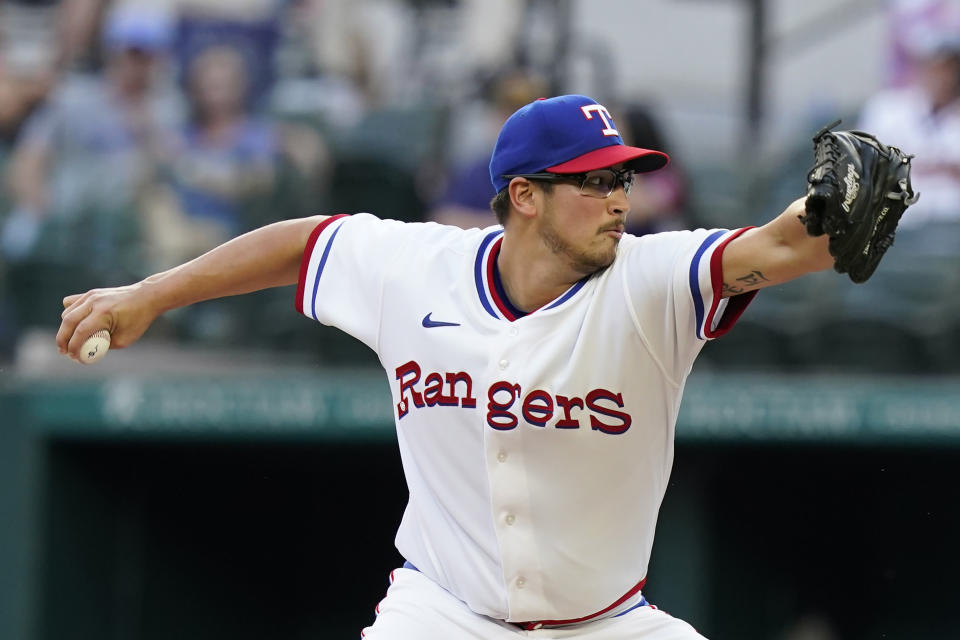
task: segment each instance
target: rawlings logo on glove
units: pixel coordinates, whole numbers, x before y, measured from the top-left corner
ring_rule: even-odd
[[[904,154],[898,148],[885,145],[868,133],[856,131],[831,131],[838,121],[821,130],[813,138],[815,157],[814,166],[807,175],[808,191],[804,213],[800,218],[810,235],[817,236],[825,234],[829,236],[829,250],[834,259],[834,269],[840,273],[847,273],[853,282],[862,283],[872,275],[885,252],[893,243],[897,225],[906,208],[917,201],[919,193],[914,194],[910,181],[910,161],[913,156]]]
[[[851,163],[847,165],[847,174],[844,180],[846,188],[846,193],[842,207],[848,214],[850,211],[850,206],[856,198],[859,191],[859,182],[860,176],[855,170],[854,165]]]

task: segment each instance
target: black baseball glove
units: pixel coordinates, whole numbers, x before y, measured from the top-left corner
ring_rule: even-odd
[[[799,216],[811,236],[829,235],[829,250],[834,259],[834,269],[840,273],[848,273],[851,280],[857,283],[865,282],[873,273],[887,249],[892,245],[898,223],[906,208],[917,201],[920,193],[914,194],[910,180],[910,161],[913,156],[902,153],[898,148],[885,145],[868,133],[856,131],[831,131],[838,121],[820,130],[814,137],[815,162],[807,177],[808,189],[804,214]]]

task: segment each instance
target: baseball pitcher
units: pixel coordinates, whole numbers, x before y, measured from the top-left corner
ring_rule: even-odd
[[[909,182],[909,157],[859,132],[818,132],[809,195],[760,228],[684,230],[635,238],[624,232],[633,175],[659,169],[669,161],[664,153],[625,145],[608,110],[587,96],[567,95],[533,102],[517,111],[503,126],[490,161],[497,224],[482,230],[386,220],[367,213],[286,220],[243,235],[192,261],[129,286],[68,296],[56,344],[73,358],[91,334],[108,329],[114,348],[134,343],[160,313],[198,301],[296,283],[296,310],[356,337],[376,352],[388,376],[409,500],[395,540],[406,563],[396,569],[375,620],[360,634],[371,640],[578,638],[594,640],[686,640],[702,637],[690,625],[650,605],[643,594],[658,512],[671,472],[675,426],[685,381],[703,344],[728,332],[759,290],[831,266],[859,281],[867,279],[892,241],[899,215],[916,199]]]

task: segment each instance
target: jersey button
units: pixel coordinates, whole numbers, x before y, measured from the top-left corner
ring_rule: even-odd
[[[503,451],[500,451],[497,456],[497,460],[502,463],[506,461],[508,456],[507,452]]]
[[[505,359],[501,359],[499,362],[499,367],[501,370],[505,370],[508,366],[509,364],[509,360]]]
[[[518,335],[519,331],[516,327],[510,327],[509,332],[508,332],[511,337],[515,337]]]
[[[519,589],[523,589],[525,587],[526,581],[524,577],[521,576],[516,579],[515,583],[517,588]]]
[[[512,514],[507,514],[505,517],[505,523],[509,526],[513,525],[515,522],[516,517]]]

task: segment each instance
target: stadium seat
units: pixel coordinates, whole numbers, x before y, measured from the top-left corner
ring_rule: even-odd
[[[954,330],[958,308],[957,298],[960,293],[960,260],[953,257],[909,254],[891,251],[868,282],[861,285],[845,283],[841,303],[834,314],[825,318],[816,332],[808,336],[808,353],[820,363],[837,368],[850,368],[874,372],[901,373],[939,373],[956,367],[958,341]]]

